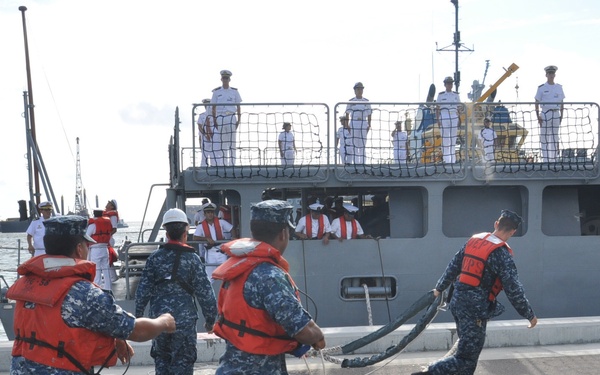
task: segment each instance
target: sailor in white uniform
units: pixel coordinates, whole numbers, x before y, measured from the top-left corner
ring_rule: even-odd
[[[52,214],[53,206],[51,202],[47,201],[39,203],[38,207],[40,215],[38,219],[32,221],[26,231],[27,235],[28,249],[32,256],[36,256],[45,254],[45,247],[43,239],[45,234],[45,229],[43,222],[49,218]]]
[[[201,156],[201,166],[203,167],[219,165],[215,157],[213,145],[220,146],[220,138],[219,134],[214,127],[214,118],[209,114],[213,111],[205,105],[205,111],[198,116],[197,124],[200,136],[201,147],[202,151]],[[210,99],[203,99],[201,103],[206,104],[210,103]],[[222,164],[223,161],[221,156],[218,161]]]
[[[395,163],[400,164],[405,164],[407,160],[408,135],[407,131],[402,131],[402,121],[396,121],[394,129],[391,134],[393,146],[394,158]]]
[[[495,141],[497,137],[496,133],[491,126],[491,120],[488,116],[484,120],[484,128],[481,129],[478,139],[483,150],[484,161],[493,162],[495,161]]]
[[[296,149],[294,135],[291,131],[292,125],[288,122],[284,122],[282,127],[283,131],[279,135],[278,140],[278,144],[280,152],[281,164],[284,166],[290,166],[294,164]]]
[[[346,165],[351,163],[351,159],[354,153],[353,149],[352,138],[352,133],[348,124],[348,120],[346,114],[339,117],[341,127],[340,125],[336,133],[336,146],[339,146],[339,150],[340,162]]]
[[[239,103],[243,102],[237,89],[229,86],[230,78],[233,74],[228,70],[221,70],[221,76],[222,86],[215,88],[211,99],[211,103],[224,105],[213,106],[212,113],[214,118],[216,118],[216,126],[217,130],[220,134],[221,145],[220,150],[216,152],[217,163],[219,163],[218,159],[222,159],[225,166],[231,166],[235,165],[236,153],[237,127],[238,129],[241,113],[241,109]],[[213,151],[215,145],[213,141]]]
[[[559,150],[559,130],[563,116],[563,109],[564,111],[563,101],[565,97],[562,86],[554,82],[557,66],[550,65],[544,68],[548,82],[538,86],[535,98],[535,108],[540,129],[540,138],[542,155],[541,162],[555,162],[558,156]]]
[[[460,98],[458,93],[452,91],[454,79],[449,76],[444,79],[444,83],[446,90],[438,94],[436,112],[437,121],[440,127],[442,139],[442,151],[444,163],[456,163],[456,143],[458,128],[460,125]]]
[[[364,85],[360,82],[358,82],[354,85],[355,97],[348,100],[354,103],[347,105],[346,112],[347,115],[350,119],[350,126],[352,134],[353,154],[348,154],[354,164],[364,164],[365,160],[364,156],[368,132],[371,127],[371,118],[372,110],[367,98],[363,98]]]

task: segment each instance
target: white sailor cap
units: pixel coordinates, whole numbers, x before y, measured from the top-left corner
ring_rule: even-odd
[[[353,214],[358,211],[358,207],[355,206],[350,204],[345,203],[343,206],[343,208],[351,214]]]
[[[209,99],[205,98],[207,99],[202,99],[202,103],[205,104],[210,103],[211,101],[211,99]]]
[[[486,116],[484,119],[484,122],[488,121],[491,122],[491,117],[490,116]]]
[[[449,76],[448,76],[446,77],[445,77],[443,81],[444,83],[449,82],[454,82],[454,81],[453,77]]]
[[[52,209],[53,205],[50,201],[45,201],[40,203],[39,202],[38,208],[42,209],[43,208],[48,208]]]
[[[323,205],[318,203],[314,203],[310,205],[309,204],[309,208],[313,211],[319,211],[325,206]]]
[[[225,76],[229,77],[233,75],[232,74],[231,71],[227,70],[221,70],[220,73],[221,76]]]
[[[217,206],[213,203],[205,203],[207,204],[203,205],[203,211],[215,211]]]
[[[557,67],[553,65],[548,65],[550,66],[546,66],[544,69],[546,73],[555,72],[559,69]]]
[[[352,87],[355,89],[360,88],[364,88],[364,86],[362,82],[358,82]]]

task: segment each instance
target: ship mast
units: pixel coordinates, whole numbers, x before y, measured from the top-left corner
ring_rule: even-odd
[[[455,7],[455,27],[454,40],[452,44],[448,46],[435,50],[439,52],[444,51],[455,51],[455,67],[454,78],[456,90],[458,93],[461,79],[458,62],[458,58],[459,52],[473,52],[474,50],[467,47],[462,44],[460,40],[460,32],[458,28],[459,17],[458,16],[458,0],[449,0]]]
[[[75,214],[83,216],[89,216],[88,213],[85,201],[85,194],[83,188],[82,178],[81,173],[80,152],[79,141],[79,136],[76,139],[76,185],[75,204],[73,210]]]
[[[36,143],[36,132],[34,110],[33,91],[32,87],[31,72],[29,54],[27,32],[26,26],[25,11],[28,9],[24,6],[20,6],[18,9],[22,14],[22,20],[25,52],[26,64],[26,70],[28,90],[27,92],[28,98],[28,110],[29,126],[33,142]],[[34,194],[35,204],[36,208],[40,202],[40,191],[39,172],[37,164],[33,162]]]

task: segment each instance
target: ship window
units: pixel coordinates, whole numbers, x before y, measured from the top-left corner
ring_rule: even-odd
[[[520,186],[482,186],[480,187],[449,187],[444,190],[443,197],[442,230],[447,237],[469,237],[476,233],[493,231],[493,225],[500,215],[501,210],[508,209],[516,212],[524,218],[523,224],[518,229],[514,236],[523,236],[527,230],[527,215],[525,201],[527,194],[527,188]]]
[[[577,236],[600,235],[600,202],[597,197],[600,195],[600,186],[550,186],[544,189],[542,199],[542,232],[549,236]]]

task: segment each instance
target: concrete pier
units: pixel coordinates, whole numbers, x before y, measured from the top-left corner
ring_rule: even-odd
[[[527,353],[536,358],[546,358],[564,355],[569,358],[584,355],[600,356],[600,317],[540,319],[537,326],[528,330],[526,320],[494,321],[488,323],[486,344],[481,360],[495,356],[509,359],[509,363],[500,367],[507,366],[517,360],[527,358]],[[397,373],[410,373],[410,369],[417,371],[420,366],[440,357],[449,349],[456,338],[455,325],[450,323],[432,324],[398,356],[392,361]],[[225,342],[216,336],[199,333],[198,338],[198,359],[195,374],[213,374],[220,356],[225,349]],[[377,330],[380,326],[371,327],[354,327],[324,328],[327,347],[341,346]],[[383,338],[360,349],[346,357],[365,356],[372,353],[378,353],[397,343],[412,329],[414,325],[405,325]],[[151,342],[139,343],[131,343],[136,353],[127,374],[153,374],[153,361],[150,355]],[[12,342],[0,342],[0,373],[8,373],[11,359]],[[289,356],[288,361],[290,371],[296,374],[309,373],[303,360]],[[327,364],[327,374],[337,374],[339,370],[346,374],[368,374],[367,369],[340,369],[339,365]],[[307,361],[313,373],[322,367],[321,358],[311,358]],[[126,367],[119,365],[101,372],[106,375],[122,374]],[[488,373],[541,374],[545,372],[520,372],[502,371]],[[398,365],[407,372],[399,372]],[[388,360],[371,368],[383,365]],[[478,369],[477,374],[486,374]],[[585,360],[580,361],[585,364]]]

